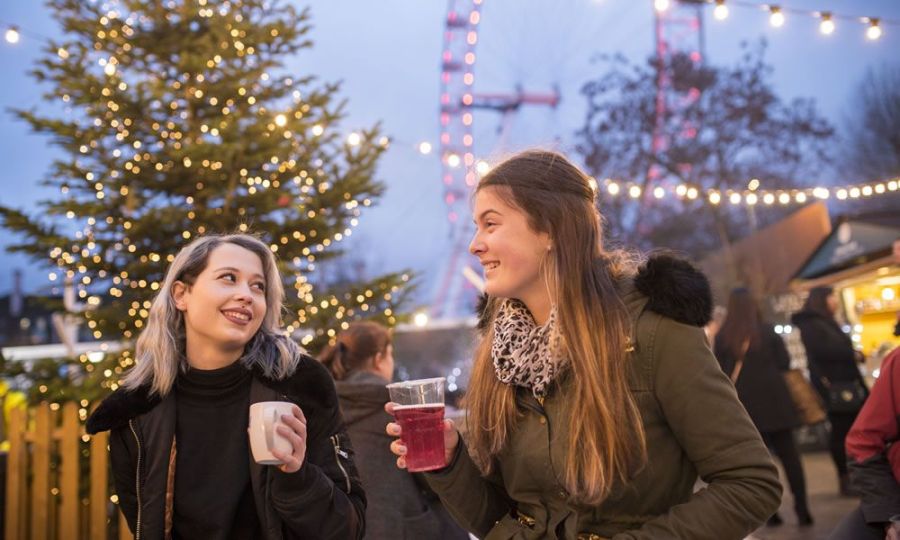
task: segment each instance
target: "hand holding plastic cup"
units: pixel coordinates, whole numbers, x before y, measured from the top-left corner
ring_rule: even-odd
[[[387,385],[392,403],[396,404],[393,409],[393,413],[401,428],[402,443],[407,447],[406,458],[407,471],[418,472],[440,469],[446,466],[444,442],[444,392],[445,380],[443,377],[399,382]]]

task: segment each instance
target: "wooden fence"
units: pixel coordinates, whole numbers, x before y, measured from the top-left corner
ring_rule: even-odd
[[[7,484],[4,531],[6,540],[129,540],[133,538],[111,492],[109,470],[108,433],[89,436],[84,433],[83,419],[88,411],[70,402],[63,405],[42,404],[33,408],[12,410],[7,428],[10,444],[7,462]]]

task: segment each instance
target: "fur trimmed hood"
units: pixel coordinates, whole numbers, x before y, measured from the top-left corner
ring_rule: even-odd
[[[256,369],[252,370],[254,379],[270,390],[300,405],[306,415],[318,409],[337,409],[336,395],[333,390],[334,383],[326,368],[320,363],[311,357],[304,355],[300,359],[294,374],[282,380],[275,380],[267,377]],[[130,420],[148,412],[158,405],[164,398],[157,394],[151,394],[147,385],[133,390],[121,388],[106,397],[86,421],[86,432],[93,434],[124,426]]]
[[[640,269],[634,279],[634,287],[648,299],[646,308],[681,323],[699,327],[703,327],[711,321],[713,306],[713,298],[710,285],[705,275],[687,260],[666,254],[659,254],[650,257]]]
[[[639,303],[641,308],[645,307],[642,300],[647,299],[645,308],[681,323],[699,327],[703,327],[711,320],[713,307],[713,298],[710,285],[705,275],[687,260],[668,254],[656,254],[650,256],[631,280],[623,285],[623,296],[629,307]],[[479,315],[478,327],[482,332],[486,327],[487,295],[481,295],[476,308]],[[645,297],[639,301],[634,296]]]

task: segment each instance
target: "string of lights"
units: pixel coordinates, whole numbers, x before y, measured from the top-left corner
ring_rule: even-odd
[[[826,10],[811,10],[794,8],[777,4],[753,2],[742,0],[703,0],[708,4],[713,6],[713,18],[720,21],[727,19],[730,15],[729,6],[751,9],[768,13],[769,23],[773,28],[780,28],[786,25],[789,16],[796,16],[818,20],[819,33],[829,36],[835,33],[838,21],[844,21],[849,23],[862,25],[866,39],[873,41],[880,39],[884,34],[883,27],[888,26],[900,26],[900,20],[868,15],[858,15],[842,13]],[[666,11],[672,6],[672,0],[654,0],[654,8],[658,11]]]

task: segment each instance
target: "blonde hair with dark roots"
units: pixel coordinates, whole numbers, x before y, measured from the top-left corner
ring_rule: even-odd
[[[266,377],[277,379],[287,378],[295,371],[303,349],[285,334],[281,328],[284,291],[275,257],[267,245],[256,237],[246,234],[210,235],[198,238],[181,249],[168,269],[165,279],[150,308],[146,327],[136,340],[136,365],[123,378],[123,385],[131,390],[149,384],[150,392],[165,396],[171,390],[179,370],[186,367],[185,350],[185,325],[183,313],[177,309],[172,293],[173,283],[181,281],[190,286],[207,266],[210,254],[220,245],[228,243],[247,249],[257,255],[262,263],[265,283],[266,311],[260,328],[246,346],[241,361],[247,368],[259,368]]]
[[[646,441],[640,414],[635,400],[629,389],[627,357],[631,327],[629,315],[616,287],[616,281],[632,277],[637,264],[634,256],[620,251],[605,251],[602,246],[601,220],[588,177],[562,155],[554,152],[533,150],[518,154],[498,165],[480,180],[476,192],[489,188],[513,207],[524,212],[533,231],[550,233],[552,248],[541,268],[558,310],[558,320],[569,360],[572,391],[566,395],[568,431],[564,485],[576,501],[594,505],[604,500],[617,483],[624,483],[646,463]],[[489,320],[482,340],[476,349],[474,366],[466,397],[469,450],[483,474],[489,473],[518,420],[514,387],[500,382],[495,373],[491,356],[493,324],[501,299],[490,299],[486,307]]]

